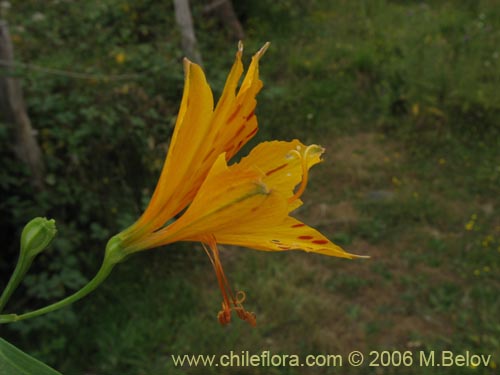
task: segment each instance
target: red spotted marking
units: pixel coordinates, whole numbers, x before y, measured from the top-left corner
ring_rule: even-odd
[[[304,240],[308,240],[313,239],[313,236],[305,235],[301,235],[303,236],[298,236],[298,239]]]
[[[249,115],[246,116],[246,120],[248,121],[255,115],[254,110],[252,110]]]
[[[242,133],[245,128],[245,124],[242,124],[238,130],[237,131],[234,137],[236,138],[237,137]]]
[[[306,224],[302,223],[297,223],[299,224],[295,224],[290,227],[292,228],[296,228],[306,226]]]
[[[190,197],[198,191],[198,187],[196,186],[192,188],[184,195],[184,199]]]
[[[330,241],[321,239],[319,240],[315,240],[311,241],[312,243],[322,245],[326,244]]]
[[[284,164],[279,166],[271,170],[266,172],[266,176],[269,176],[274,173],[284,168],[289,164],[287,163]]]
[[[227,120],[227,123],[233,122],[231,121],[234,120],[239,112],[241,108],[241,104],[240,106],[239,104],[235,111],[231,114]]]
[[[203,162],[207,161],[212,154],[214,153],[215,149],[216,148],[212,148],[208,154],[204,157]]]
[[[220,98],[218,103],[217,104],[218,107],[223,107],[223,104],[224,106],[226,100],[226,96],[221,96],[221,98]]]
[[[255,135],[258,130],[257,126],[256,128],[255,128],[247,135],[246,135],[245,139],[248,139]]]

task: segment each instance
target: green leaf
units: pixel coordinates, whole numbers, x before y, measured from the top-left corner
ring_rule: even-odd
[[[60,373],[45,364],[25,353],[1,338],[0,339],[0,374],[19,375],[62,375]]]

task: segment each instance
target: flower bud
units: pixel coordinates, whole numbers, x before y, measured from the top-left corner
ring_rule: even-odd
[[[34,258],[50,244],[57,232],[55,224],[55,220],[38,217],[33,219],[25,225],[21,235],[21,246],[19,258],[13,273],[8,283],[0,297],[0,312],[10,298],[12,294],[20,283],[29,269]],[[0,324],[13,321],[9,319],[16,315],[2,315],[0,319]],[[9,318],[7,320],[1,320]]]
[[[32,259],[46,248],[51,242],[55,236],[57,231],[54,218],[49,220],[41,217],[38,217],[31,220],[24,228],[21,235],[21,253],[27,257]]]

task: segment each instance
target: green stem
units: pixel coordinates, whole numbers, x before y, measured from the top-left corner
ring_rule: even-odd
[[[9,323],[19,321],[36,317],[59,309],[77,301],[87,295],[99,286],[108,276],[116,263],[114,262],[107,262],[105,259],[101,267],[95,277],[81,289],[72,295],[60,301],[45,307],[21,315],[13,314],[0,315],[0,324],[5,323]]]
[[[23,278],[30,266],[33,260],[26,262],[25,260],[25,256],[23,252],[21,252],[17,263],[14,271],[6,287],[2,293],[0,297],[0,312],[1,312],[10,298],[12,294],[15,290]]]

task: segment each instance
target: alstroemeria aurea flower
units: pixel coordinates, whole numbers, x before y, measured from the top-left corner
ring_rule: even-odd
[[[214,110],[213,95],[200,66],[184,59],[185,77],[184,92],[167,156],[158,182],[148,207],[138,221],[128,229],[125,244],[132,246],[136,240],[155,231],[180,212],[191,202],[214,162],[221,153],[225,152],[227,161],[238,152],[257,132],[257,120],[254,112],[256,105],[256,96],[262,87],[262,83],[259,78],[258,64],[260,58],[268,48],[268,42],[253,57],[249,69],[236,95],[236,90],[243,71],[243,66],[241,61],[243,46],[240,41],[234,63],[225,84],[224,90]]]
[[[269,251],[302,250],[328,255],[349,258],[355,257],[331,242],[319,232],[289,215],[302,204],[300,198],[307,184],[309,168],[321,161],[322,147],[315,145],[305,146],[299,140],[265,142],[258,145],[238,163],[228,166],[227,161],[257,132],[257,122],[254,112],[256,103],[255,96],[263,85],[258,77],[258,62],[268,45],[267,43],[253,58],[248,72],[237,94],[236,87],[243,70],[241,63],[241,43],[222,95],[214,111],[211,91],[199,66],[186,60],[186,82],[180,111],[165,164],[159,181],[148,208],[139,220],[129,228],[112,239],[113,245],[107,250],[119,249],[124,255],[180,241],[197,241],[202,243],[215,270],[223,298],[222,309],[217,317],[223,325],[231,320],[231,311],[235,311],[239,317],[255,326],[255,316],[243,308],[242,303],[245,297],[243,292],[233,293],[221,265],[217,244],[228,244]],[[177,220],[171,222],[172,217],[185,210]]]

